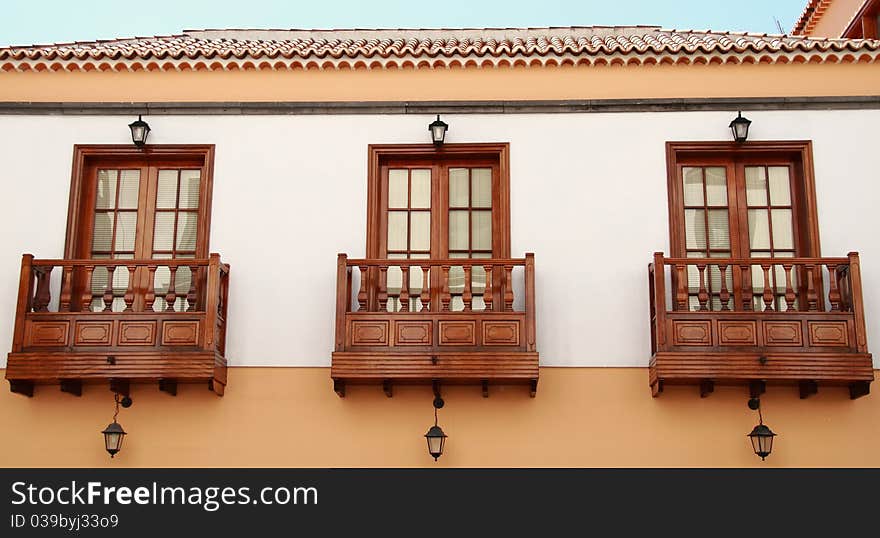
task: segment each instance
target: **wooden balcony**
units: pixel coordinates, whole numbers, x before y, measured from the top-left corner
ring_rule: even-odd
[[[797,385],[803,399],[815,393],[820,385],[848,386],[852,399],[868,394],[873,375],[872,359],[867,350],[866,331],[858,253],[851,253],[845,258],[759,258],[737,259],[707,258],[666,258],[657,252],[649,270],[651,340],[650,384],[655,397],[669,384],[697,384],[703,397],[713,391],[715,383],[748,385],[753,396],[760,394],[768,383]]]
[[[6,375],[12,391],[32,397],[35,385],[60,384],[61,390],[79,395],[83,383],[109,382],[113,391],[127,394],[129,383],[158,382],[160,389],[176,395],[177,383],[204,383],[219,395],[223,394],[226,383],[225,341],[229,266],[221,263],[219,255],[213,253],[209,259],[91,260],[34,260],[32,254],[23,255],[12,351],[8,357]]]
[[[338,257],[335,350],[332,355],[331,376],[337,393],[344,397],[346,384],[381,384],[389,398],[394,383],[416,384],[427,383],[472,384],[482,385],[483,395],[488,396],[489,384],[525,384],[534,397],[538,379],[538,354],[536,350],[534,256],[528,253],[524,259],[437,259],[387,260],[348,259],[344,253]],[[521,277],[522,297],[515,296],[514,284]]]

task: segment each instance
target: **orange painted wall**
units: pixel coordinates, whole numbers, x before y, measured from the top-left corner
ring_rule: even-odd
[[[569,67],[430,70],[316,71],[156,72],[0,73],[0,101],[73,102],[262,101],[350,101],[503,100],[722,97],[827,96],[875,95],[880,84],[880,64],[807,64],[620,67]]]
[[[422,466],[461,467],[505,466],[520,467],[640,467],[644,466],[795,467],[880,467],[880,394],[852,401],[844,388],[826,388],[808,400],[800,400],[794,388],[772,386],[763,399],[766,421],[779,435],[773,454],[764,464],[752,453],[746,435],[756,423],[756,415],[746,407],[747,392],[744,388],[718,387],[710,397],[701,400],[696,388],[674,387],[655,400],[650,395],[645,368],[543,368],[537,398],[531,400],[523,387],[492,387],[490,399],[481,398],[479,387],[444,387],[447,405],[440,413],[440,423],[449,436],[446,453],[436,465],[427,454],[423,435],[433,420],[429,387],[396,387],[393,399],[386,398],[379,387],[352,387],[344,400],[334,395],[327,368],[232,368],[226,397],[219,398],[202,386],[183,386],[176,398],[160,392],[154,384],[133,388],[134,407],[121,410],[119,421],[129,433],[122,452],[111,462],[99,433],[112,418],[113,398],[106,385],[87,387],[81,399],[59,391],[58,387],[40,387],[33,399],[0,390],[0,429],[5,435],[0,447],[0,465],[11,467],[263,466],[274,467],[413,467]]]
[[[855,15],[861,8],[865,4],[867,0],[833,0],[819,20],[812,32],[806,35],[817,37],[840,37]]]

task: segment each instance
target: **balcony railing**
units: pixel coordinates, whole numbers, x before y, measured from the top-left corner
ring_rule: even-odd
[[[62,390],[80,395],[82,383],[109,381],[113,390],[126,393],[129,382],[158,381],[161,389],[174,394],[178,383],[206,382],[217,394],[222,395],[226,384],[225,343],[229,266],[221,263],[219,255],[212,253],[209,259],[87,260],[36,260],[27,253],[22,260],[12,351],[9,355],[6,376],[13,392],[32,395],[35,384],[60,384]]]
[[[390,397],[392,383],[430,383],[481,384],[487,396],[489,384],[527,384],[534,397],[538,378],[538,354],[536,350],[534,257],[531,253],[520,259],[349,259],[341,253],[338,259],[335,345],[331,373],[337,393],[344,397],[346,384],[381,383]]]
[[[868,352],[858,253],[851,253],[845,258],[667,258],[657,252],[649,269],[650,311],[652,356],[649,382],[656,397],[666,384],[699,384],[703,397],[712,392],[715,383],[749,384],[753,394],[762,392],[767,382],[798,385],[803,398],[815,393],[820,385],[847,385],[853,398],[867,394],[873,377],[872,359]]]

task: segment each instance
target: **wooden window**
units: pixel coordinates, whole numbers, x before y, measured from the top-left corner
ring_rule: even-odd
[[[509,258],[509,203],[508,148],[506,144],[452,144],[437,148],[432,145],[370,146],[367,247],[368,258],[406,259]],[[418,311],[422,308],[420,296],[425,279],[421,269],[414,266],[409,273],[409,311]],[[463,268],[451,266],[449,283],[453,297],[450,309],[454,311],[464,308],[459,292],[465,288]],[[388,295],[394,295],[402,284],[401,268],[391,266],[387,274]],[[480,293],[486,284],[485,271],[476,267],[471,276],[473,293]],[[441,275],[429,275],[429,285],[436,290]],[[397,301],[388,300],[388,311],[398,311],[402,308]],[[482,299],[475,299],[474,310],[483,308]]]
[[[208,252],[213,146],[151,146],[145,150],[124,146],[76,146],[75,151],[65,255],[67,259],[140,259],[207,258]],[[163,296],[171,285],[171,270],[166,266],[156,268],[152,283],[158,296],[152,308],[162,312],[165,307]],[[113,311],[125,310],[124,295],[129,283],[129,271],[117,271],[112,275]],[[96,267],[91,279],[91,286],[96,295],[103,292],[111,276],[105,267]],[[188,267],[180,267],[175,274],[174,289],[185,292],[190,287],[192,276]],[[139,270],[134,276],[137,288],[146,288],[150,282],[148,272]],[[179,297],[174,310],[185,310],[188,306],[185,298]],[[104,310],[103,302],[96,297],[92,310]]]
[[[726,143],[667,143],[671,250],[674,257],[718,258],[814,257],[820,256],[810,142],[754,142],[741,145]],[[727,290],[752,288],[754,309],[761,310],[764,275],[759,266],[753,266],[751,274],[736,282],[732,270],[725,275]],[[710,310],[721,310],[721,274],[718,267],[709,265],[706,281]],[[688,265],[687,277],[690,309],[699,310],[699,268]],[[778,309],[784,310],[785,278],[780,265],[769,276]],[[797,274],[792,285],[797,286]]]
[[[877,29],[880,28],[880,0],[866,0],[842,34],[842,37],[856,39],[860,38],[867,39],[878,39],[880,36]]]

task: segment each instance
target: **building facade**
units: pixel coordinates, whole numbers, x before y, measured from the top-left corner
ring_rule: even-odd
[[[9,349],[0,419],[8,435],[0,453],[8,466],[196,466],[375,467],[442,466],[873,466],[878,464],[880,403],[869,391],[875,374],[869,347],[880,340],[880,243],[876,235],[876,126],[880,118],[880,40],[838,38],[871,2],[810,2],[792,36],[679,31],[650,27],[595,27],[457,30],[205,30],[164,37],[0,49],[0,158],[4,165],[1,313],[0,340]],[[98,433],[114,412],[114,393],[133,398],[118,418],[128,433],[124,448],[111,462]],[[762,462],[746,438],[759,418],[745,403],[759,397],[764,420],[777,434],[772,454]],[[436,394],[445,401],[437,417],[449,440],[436,463],[424,448]],[[150,125],[145,145],[134,145],[129,125],[139,116]],[[746,140],[734,141],[731,125],[739,113],[752,122]],[[448,125],[442,144],[432,142],[432,122]]]

